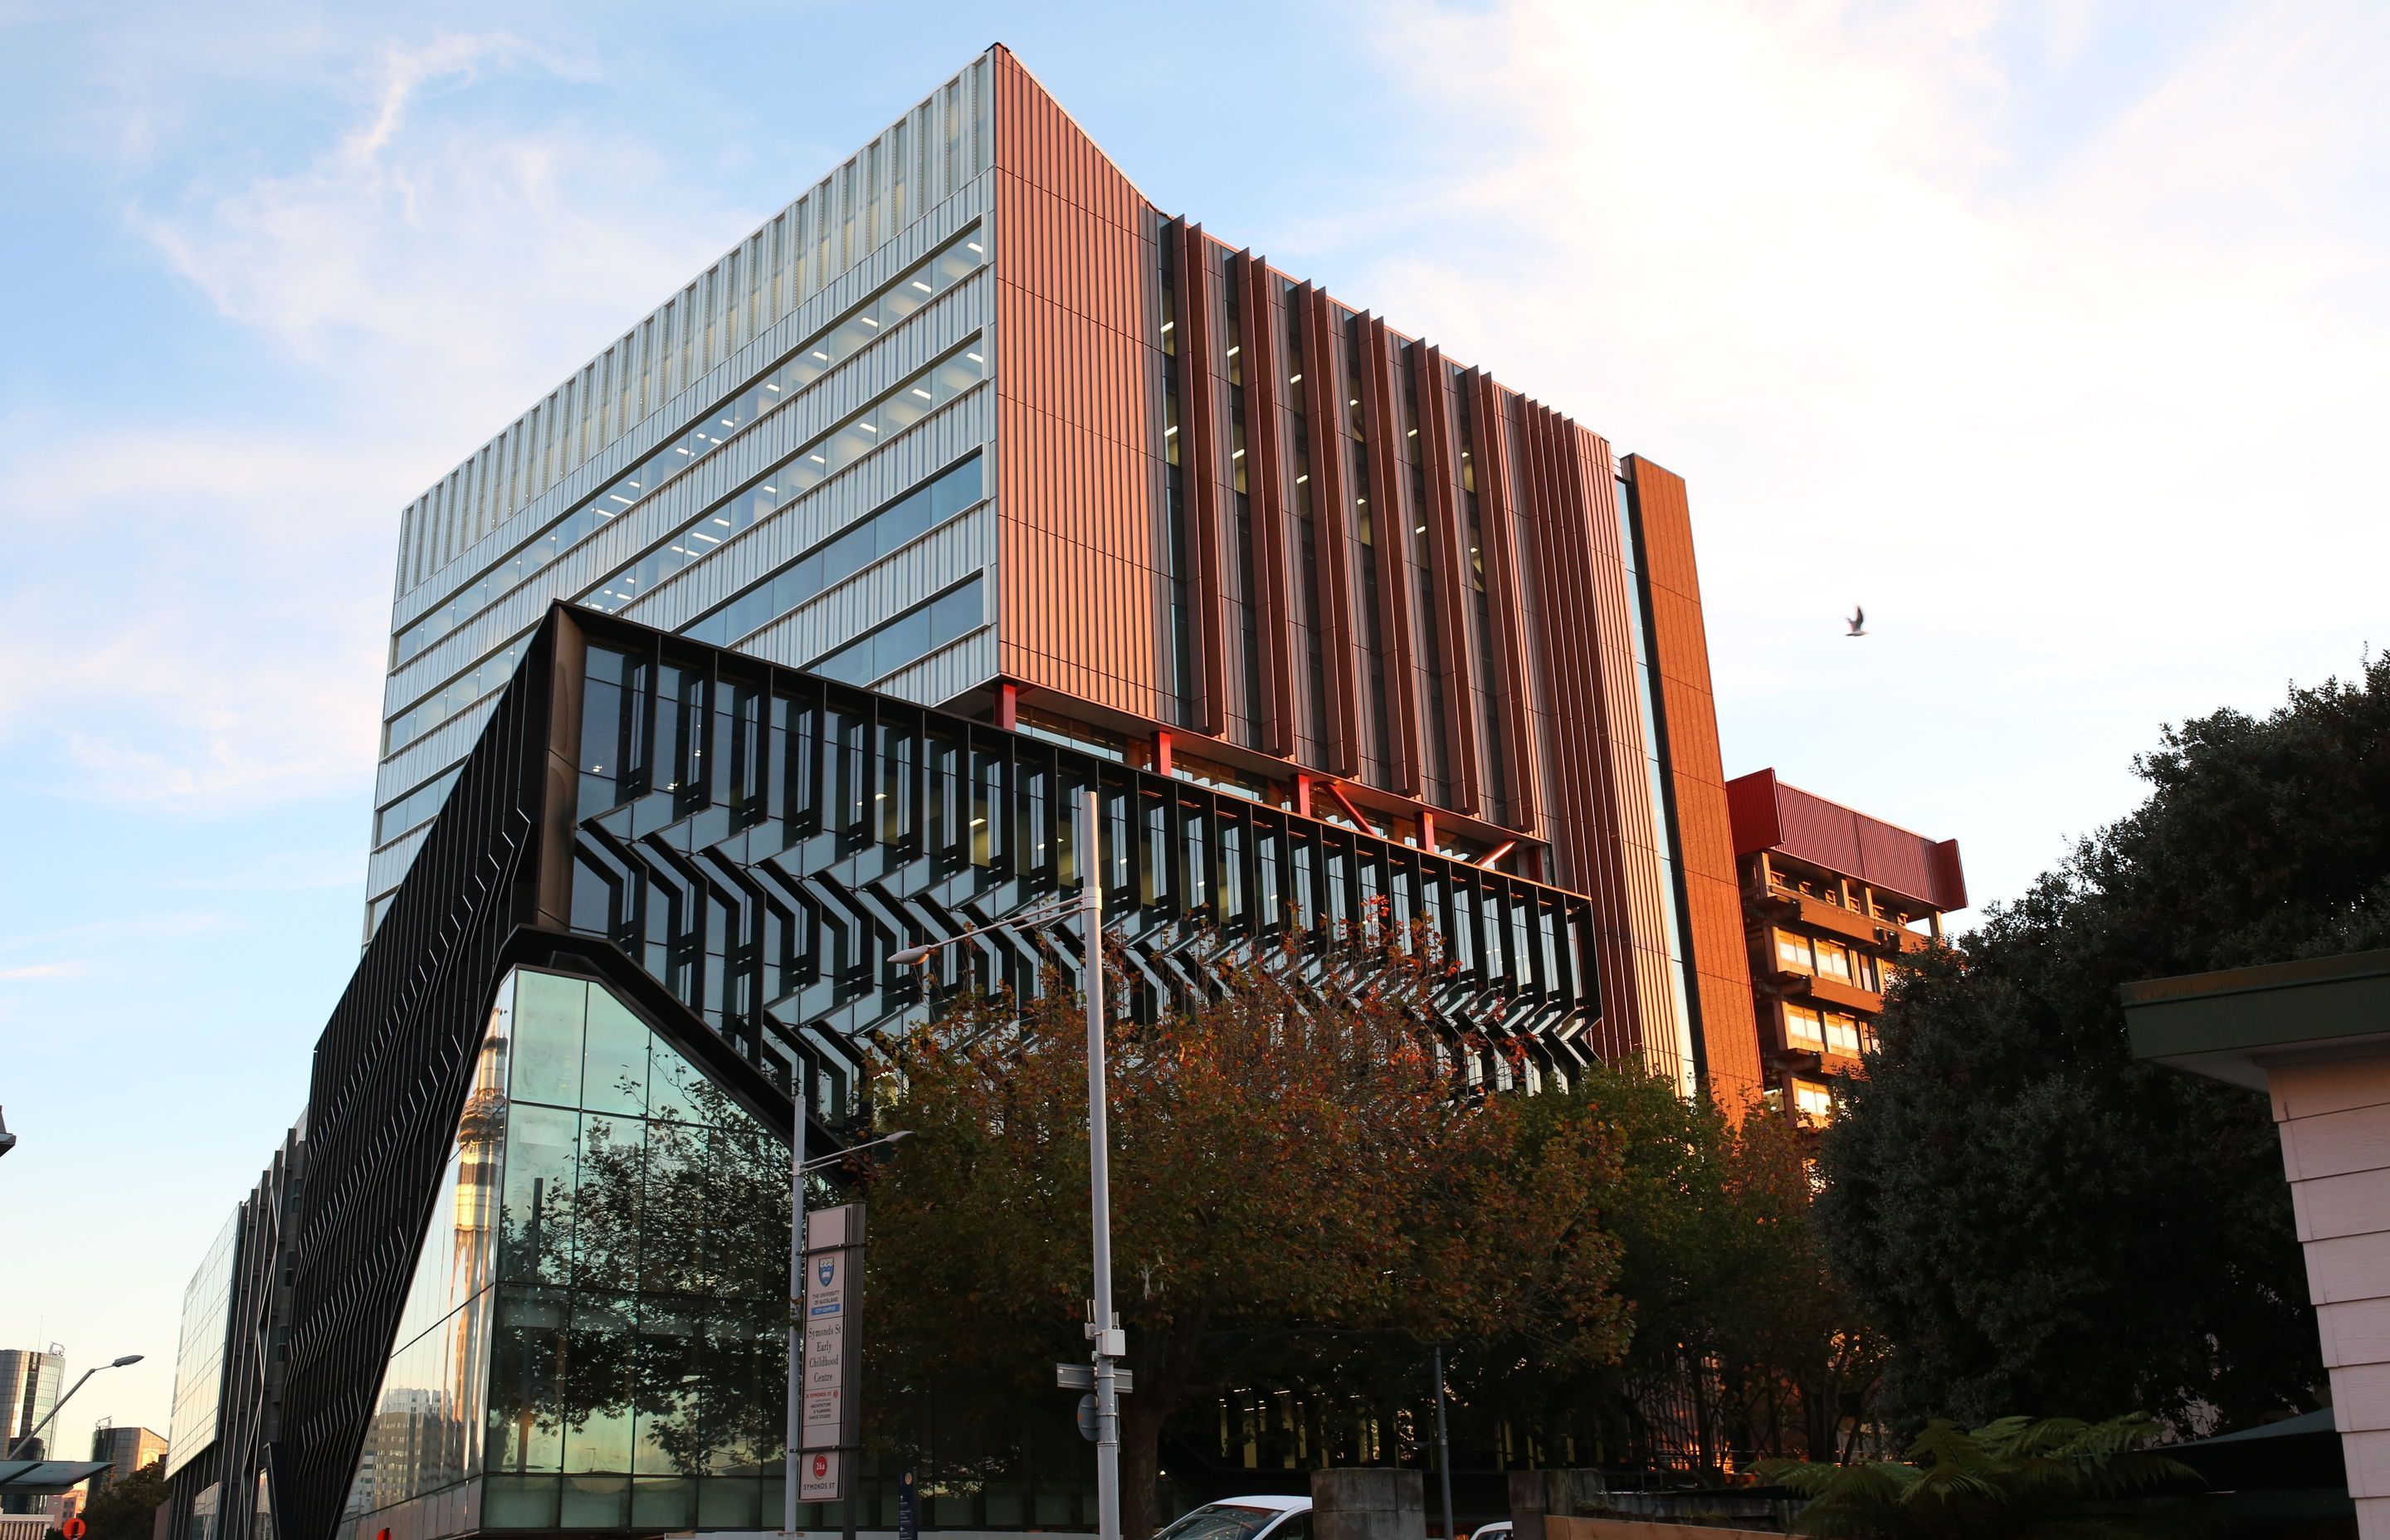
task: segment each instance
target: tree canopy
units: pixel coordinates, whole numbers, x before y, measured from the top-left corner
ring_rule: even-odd
[[[1115,1292],[1137,1385],[1123,1405],[1124,1531],[1141,1536],[1153,1528],[1160,1431],[1172,1412],[1253,1379],[1278,1385],[1313,1371],[1346,1388],[1368,1374],[1372,1347],[1457,1339],[1528,1343],[1539,1363],[1588,1366],[1615,1358],[1628,1340],[1628,1311],[1614,1289],[1620,1245],[1600,1222],[1622,1160],[1615,1130],[1591,1119],[1529,1123],[1530,1097],[1460,1095],[1452,1061],[1431,1046],[1410,992],[1428,987],[1422,965],[1389,949],[1344,992],[1307,988],[1291,959],[1214,957],[1214,996],[1148,1025],[1115,1022],[1109,1043]],[[1089,1241],[1084,1015],[1068,991],[1050,987],[1040,999],[969,998],[907,1040],[887,1119],[919,1135],[871,1185],[876,1344],[895,1383],[952,1385],[961,1374],[1051,1392],[1051,1363],[1084,1359]]]
[[[82,1507],[80,1513],[87,1527],[87,1540],[150,1540],[156,1510],[169,1496],[161,1458],[122,1478],[109,1482]]]
[[[2323,1379],[2274,1130],[2262,1096],[2132,1060],[2116,990],[2133,981],[2382,945],[2390,941],[2390,661],[2369,661],[2358,678],[2299,689],[2262,719],[2229,710],[2163,730],[2159,747],[2134,762],[2151,794],[2137,811],[2083,841],[2014,904],[1990,906],[1979,930],[1908,970],[1880,1022],[1881,1046],[1823,1141],[1821,1213],[1833,1261],[1894,1342],[1890,1403],[1906,1416],[2092,1415],[2124,1405],[2178,1417],[2208,1407],[2234,1424],[2311,1405]]]

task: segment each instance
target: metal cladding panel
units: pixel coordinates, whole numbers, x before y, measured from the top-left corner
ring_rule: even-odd
[[[1491,633],[1483,640],[1493,655],[1499,731],[1503,734],[1508,826],[1531,834],[1540,828],[1535,802],[1536,741],[1533,730],[1535,703],[1523,658],[1523,602],[1520,575],[1522,537],[1514,520],[1509,476],[1513,456],[1512,427],[1504,409],[1507,393],[1481,370],[1465,372],[1459,387],[1470,394],[1477,464],[1475,474]]]
[[[1173,243],[1179,337],[1176,348],[1183,437],[1180,450],[1184,511],[1191,552],[1188,598],[1201,676],[1200,715],[1189,727],[1214,737],[1228,737],[1226,568],[1227,543],[1223,533],[1224,502],[1229,494],[1218,473],[1225,456],[1218,404],[1225,384],[1217,373],[1214,314],[1217,287],[1211,270],[1209,241],[1199,225],[1178,224],[1164,227],[1163,238]]]
[[[1441,350],[1415,342],[1420,450],[1429,506],[1420,513],[1429,528],[1444,668],[1440,682],[1446,699],[1448,763],[1456,809],[1477,816],[1486,812],[1477,742],[1474,651],[1471,645],[1464,532],[1458,511],[1459,487],[1451,382]]]
[[[1247,435],[1246,474],[1254,548],[1253,600],[1261,655],[1260,672],[1267,705],[1259,740],[1266,753],[1319,764],[1299,729],[1297,701],[1297,662],[1303,652],[1296,643],[1290,591],[1293,582],[1288,529],[1290,515],[1284,471],[1281,338],[1284,325],[1267,261],[1247,250],[1235,257],[1231,278],[1239,291]]]
[[[1870,818],[1860,818],[1857,832],[1862,868],[1870,886],[1882,887],[1897,894],[1927,897],[1935,890],[1934,847],[1914,835]]]
[[[1156,382],[1160,379],[1151,286],[1157,264],[1143,198],[1008,51],[996,52],[994,233],[998,458],[995,477],[1001,526],[998,622],[1000,672],[1010,678],[1160,723],[1176,720],[1167,613],[1169,554],[1163,549]]]
[[[1957,840],[1937,842],[1934,848],[1934,867],[1936,882],[1934,901],[1946,912],[1968,907],[1968,898]]]
[[[1771,768],[1740,776],[1728,786],[1737,854],[1774,851],[1946,913],[1966,907],[1967,898],[1957,841],[1936,841],[1780,781]]]
[[[1662,693],[1686,923],[1699,997],[1701,1030],[1712,1097],[1731,1113],[1765,1088],[1738,875],[1716,728],[1688,501],[1682,479],[1638,457],[1629,461],[1639,515],[1651,624],[1651,661]]]
[[[1729,781],[1726,788],[1734,848],[1738,857],[1779,845],[1782,838],[1777,802],[1777,784],[1772,769],[1751,773]]]
[[[1415,685],[1417,654],[1404,534],[1407,481],[1396,441],[1399,421],[1393,366],[1393,339],[1381,318],[1364,316],[1361,323],[1364,379],[1350,382],[1364,402],[1366,447],[1370,483],[1377,495],[1373,523],[1377,538],[1381,611],[1389,649],[1385,663],[1394,789],[1410,796],[1420,796],[1428,785],[1420,706]]]
[[[1353,614],[1354,554],[1343,444],[1339,439],[1345,414],[1336,383],[1344,344],[1325,293],[1306,281],[1290,294],[1305,353],[1307,424],[1318,571],[1304,576],[1314,585],[1314,613],[1320,626],[1331,741],[1326,748],[1328,767],[1342,776],[1356,776],[1361,765],[1358,700],[1364,689],[1367,665]]]
[[[1682,1069],[1677,1044],[1648,1029],[1671,995],[1665,904],[1632,653],[1632,589],[1620,538],[1610,450],[1600,438],[1536,403],[1522,403],[1521,415],[1524,495],[1517,517],[1535,528],[1545,631],[1540,639],[1548,673],[1554,735],[1565,757],[1550,769],[1557,804],[1553,816],[1555,880],[1588,893],[1594,901],[1597,963],[1604,1005],[1599,1050],[1607,1059],[1638,1059],[1673,1077]]]

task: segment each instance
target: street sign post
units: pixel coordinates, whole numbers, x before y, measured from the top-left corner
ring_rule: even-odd
[[[858,1321],[861,1304],[865,1233],[865,1205],[854,1203],[808,1213],[803,1277],[805,1286],[803,1328],[802,1410],[798,1438],[803,1453],[800,1495],[804,1502],[846,1499],[853,1454],[860,1445]]]
[[[842,1482],[843,1469],[841,1450],[812,1451],[803,1457],[801,1463],[800,1500],[807,1502],[833,1501],[844,1496]]]

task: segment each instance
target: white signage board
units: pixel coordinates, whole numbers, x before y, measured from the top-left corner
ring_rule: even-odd
[[[800,1449],[821,1450],[855,1446],[860,1434],[854,1382],[860,1367],[857,1355],[847,1353],[848,1327],[860,1300],[859,1275],[863,1252],[858,1246],[810,1252],[804,1259],[805,1293]],[[859,1233],[859,1223],[834,1233]]]
[[[845,1496],[843,1484],[844,1464],[842,1452],[836,1450],[817,1450],[802,1455],[799,1463],[800,1488],[799,1500],[806,1502],[835,1501]]]

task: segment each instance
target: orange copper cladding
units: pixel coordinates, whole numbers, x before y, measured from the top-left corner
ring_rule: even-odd
[[[1174,242],[1179,337],[1177,350],[1183,443],[1180,451],[1185,519],[1191,556],[1188,589],[1201,680],[1200,721],[1189,725],[1203,733],[1222,738],[1227,735],[1226,562],[1221,507],[1227,494],[1217,470],[1225,456],[1217,404],[1223,385],[1213,363],[1218,353],[1214,316],[1215,287],[1208,258],[1212,244],[1199,225],[1180,224],[1165,227],[1164,238]]]
[[[1339,776],[1353,776],[1360,770],[1360,731],[1357,706],[1366,669],[1352,616],[1352,531],[1348,517],[1344,448],[1340,437],[1341,412],[1336,364],[1343,350],[1330,304],[1323,291],[1307,282],[1298,285],[1290,294],[1304,353],[1312,509],[1317,531],[1317,571],[1309,575],[1314,586],[1314,611],[1321,632],[1330,740],[1324,748],[1327,763]]]
[[[1516,830],[1550,841],[1539,875],[1593,896],[1602,1020],[1594,1046],[1605,1056],[1679,1068],[1670,1017],[1670,935],[1632,641],[1640,606],[1623,549],[1610,446],[1587,430],[1362,315],[1345,327],[1325,295],[1155,212],[1009,55],[996,53],[993,212],[1001,675],[1135,719],[1266,747],[1296,773],[1360,777],[1366,641],[1356,634],[1358,513],[1374,533],[1388,764],[1368,784],[1414,798],[1428,789],[1427,689],[1442,689],[1454,813],[1479,815],[1501,800]],[[1713,1093],[1728,1105],[1761,1082],[1684,484],[1659,468],[1637,461],[1651,590],[1651,661],[1664,708],[1698,1010]],[[1232,291],[1241,313],[1255,622],[1265,697],[1249,725],[1228,617],[1236,546],[1224,319]],[[1165,251],[1175,274],[1186,588],[1195,678],[1173,681],[1167,490],[1158,282]],[[1316,561],[1301,561],[1286,442],[1290,334],[1304,355]],[[1488,623],[1477,636],[1459,481],[1458,413],[1470,413]],[[1483,787],[1475,684],[1490,675],[1505,784]],[[1302,595],[1320,630],[1325,695],[1317,718],[1299,709],[1312,687],[1296,624]],[[1403,446],[1404,366],[1417,368],[1420,504]],[[1435,635],[1417,636],[1412,582],[1433,584]],[[1407,563],[1413,522],[1428,525],[1424,570]],[[1356,401],[1362,443],[1354,445],[1346,402]],[[1443,665],[1425,677],[1422,647]]]
[[[1167,553],[1162,549],[1162,464],[1154,449],[1159,353],[1149,320],[1149,286],[1157,267],[1144,199],[1009,52],[996,53],[993,233],[997,410],[1001,674],[1152,720],[1175,721],[1167,629],[1151,619],[1167,611]]]
[[[1469,395],[1476,465],[1474,472],[1483,540],[1483,580],[1486,585],[1491,633],[1484,641],[1493,653],[1499,729],[1504,735],[1505,795],[1509,826],[1534,836],[1540,833],[1534,795],[1536,745],[1532,733],[1533,707],[1523,654],[1519,533],[1513,527],[1510,477],[1512,464],[1511,428],[1503,411],[1503,392],[1484,372],[1472,368],[1462,375],[1459,387]]]
[[[1678,856],[1712,1097],[1732,1114],[1764,1087],[1737,869],[1719,748],[1688,501],[1683,479],[1638,456],[1628,461],[1640,519],[1651,606],[1652,665],[1660,684],[1678,833]]]
[[[1555,822],[1555,879],[1594,898],[1597,964],[1604,1012],[1598,1051],[1606,1059],[1674,1059],[1673,1045],[1644,1041],[1646,1014],[1665,997],[1665,977],[1651,968],[1653,948],[1665,964],[1664,910],[1661,902],[1628,632],[1632,599],[1619,542],[1607,446],[1599,437],[1540,404],[1526,404],[1522,410],[1523,435],[1533,459],[1533,490],[1520,513],[1538,524],[1541,582],[1556,736],[1565,756],[1554,776],[1563,813]]]
[[[1247,436],[1243,465],[1253,549],[1252,604],[1261,657],[1259,672],[1266,704],[1257,741],[1272,755],[1291,759],[1303,756],[1295,703],[1298,658],[1291,603],[1291,563],[1287,538],[1287,506],[1281,427],[1283,406],[1279,340],[1283,327],[1267,263],[1248,250],[1235,256],[1230,280],[1236,287],[1240,327],[1242,391]]]
[[[1421,717],[1415,680],[1416,641],[1411,622],[1410,579],[1404,553],[1407,478],[1396,438],[1401,416],[1396,407],[1390,333],[1381,319],[1365,315],[1360,323],[1363,380],[1352,382],[1364,402],[1365,450],[1374,501],[1372,516],[1381,605],[1389,654],[1385,661],[1394,789],[1407,796],[1421,797],[1427,786]]]
[[[1429,507],[1417,511],[1420,522],[1426,524],[1436,592],[1443,672],[1438,682],[1445,694],[1447,754],[1456,811],[1482,816],[1486,807],[1479,770],[1471,649],[1468,640],[1465,540],[1458,513],[1458,460],[1448,373],[1441,351],[1424,343],[1413,343],[1420,454]]]

